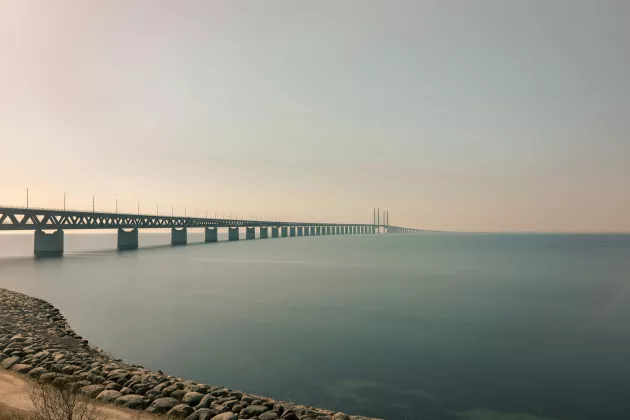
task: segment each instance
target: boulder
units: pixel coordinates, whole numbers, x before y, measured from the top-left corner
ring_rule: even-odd
[[[107,384],[105,389],[108,390],[120,391],[122,388],[121,386],[116,383],[111,383]]]
[[[170,396],[171,393],[178,390],[179,389],[176,383],[171,385],[167,386],[160,391],[165,395]]]
[[[186,394],[189,393],[185,390],[179,389],[178,390],[171,392],[170,397],[177,399],[179,401],[181,401]]]
[[[35,367],[35,368],[29,371],[28,375],[32,377],[33,378],[38,378],[43,374],[47,372],[47,371],[45,368],[41,367]]]
[[[26,374],[30,372],[33,368],[34,367],[28,364],[15,364],[9,369],[12,371],[22,374]]]
[[[21,360],[21,358],[17,356],[13,356],[15,357],[9,357],[0,362],[0,367],[1,367],[8,370],[9,369],[14,365],[18,364]]]
[[[174,407],[180,404],[179,400],[169,397],[165,397],[163,398],[155,399],[149,406],[145,411],[151,412],[157,414],[163,414],[167,413]]]
[[[39,379],[44,383],[51,383],[55,380],[54,379],[59,375],[53,372],[46,372],[42,374],[41,374]]]
[[[274,420],[279,419],[279,417],[277,413],[273,411],[268,411],[258,416],[258,420]]]
[[[182,399],[182,403],[187,404],[191,406],[196,406],[200,403],[204,396],[204,394],[197,392],[189,392],[184,395]]]
[[[292,409],[289,409],[284,412],[281,417],[284,420],[299,420],[299,418]]]
[[[119,391],[113,390],[104,390],[95,398],[98,400],[107,403],[113,403],[119,398],[123,396]]]
[[[259,416],[269,410],[268,407],[260,405],[250,405],[242,410],[239,414],[242,417],[250,418]]]
[[[196,409],[205,408],[210,408],[212,402],[216,401],[215,397],[209,394],[208,395],[204,395],[196,407]]]
[[[238,416],[234,413],[230,412],[226,412],[218,415],[212,418],[211,420],[237,420],[238,418]]]
[[[212,404],[210,408],[214,410],[219,414],[232,411],[229,408],[223,405],[217,404]]]
[[[154,389],[151,389],[144,394],[146,397],[151,399],[154,400],[158,398],[163,398],[164,396],[163,394],[158,391]]]
[[[210,420],[218,414],[213,411],[213,410],[206,408],[201,408],[188,416],[185,420]]]
[[[97,385],[90,385],[84,386],[79,389],[80,393],[89,396],[90,398],[94,398],[98,396],[101,392],[105,390],[105,386],[96,384]]]
[[[194,410],[190,405],[181,403],[183,404],[179,404],[174,407],[167,413],[167,417],[170,418],[186,419],[190,414],[194,413]]]
[[[128,395],[124,395],[120,397],[115,400],[115,404],[128,408],[136,410],[143,410],[147,405],[147,400],[142,396],[130,394]]]

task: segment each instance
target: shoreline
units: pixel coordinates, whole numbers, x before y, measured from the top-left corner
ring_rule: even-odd
[[[102,403],[112,404],[125,408],[190,420],[225,420],[248,419],[271,420],[375,420],[365,416],[351,416],[343,413],[277,400],[218,386],[212,386],[146,369],[140,365],[130,364],[110,356],[84,338],[75,333],[59,310],[46,301],[0,287],[0,368],[24,375],[47,384],[71,388]]]

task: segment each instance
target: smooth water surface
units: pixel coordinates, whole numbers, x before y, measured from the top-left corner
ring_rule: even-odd
[[[390,419],[481,419],[490,411],[563,419],[621,419],[630,417],[627,401],[630,377],[630,235],[476,235],[454,234],[341,236],[275,239],[169,247],[169,233],[140,234],[141,250],[120,253],[115,250],[116,234],[66,234],[66,255],[62,258],[36,260],[32,258],[33,234],[0,234],[0,286],[46,299],[62,310],[75,330],[95,344],[128,361],[206,383],[332,409]],[[202,234],[189,232],[189,241],[203,241]]]

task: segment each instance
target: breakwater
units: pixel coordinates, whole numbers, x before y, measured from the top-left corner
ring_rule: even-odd
[[[248,419],[273,420],[370,420],[366,417],[356,416],[284,401],[280,401],[222,387],[204,384],[149,370],[112,357],[74,332],[58,309],[46,301],[23,294],[0,288],[0,367],[29,376],[44,383],[71,389],[104,403],[110,403],[128,408],[190,420],[225,420]]]

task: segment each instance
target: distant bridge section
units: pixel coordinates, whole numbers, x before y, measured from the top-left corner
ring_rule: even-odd
[[[228,239],[232,241],[240,239],[239,228],[245,228],[246,239],[255,239],[258,228],[260,239],[269,238],[269,228],[271,228],[271,239],[280,237],[361,234],[379,234],[382,228],[384,233],[421,233],[423,230],[376,224],[349,224],[226,219],[115,213],[91,212],[47,209],[0,207],[0,231],[18,231],[31,230],[35,231],[34,251],[36,256],[59,255],[63,254],[63,231],[67,229],[118,229],[118,249],[134,249],[138,247],[138,229],[153,228],[171,228],[171,244],[176,245],[187,244],[187,228],[205,228],[205,242],[216,242],[218,238],[218,228],[228,228]],[[45,230],[55,230],[46,234]]]

